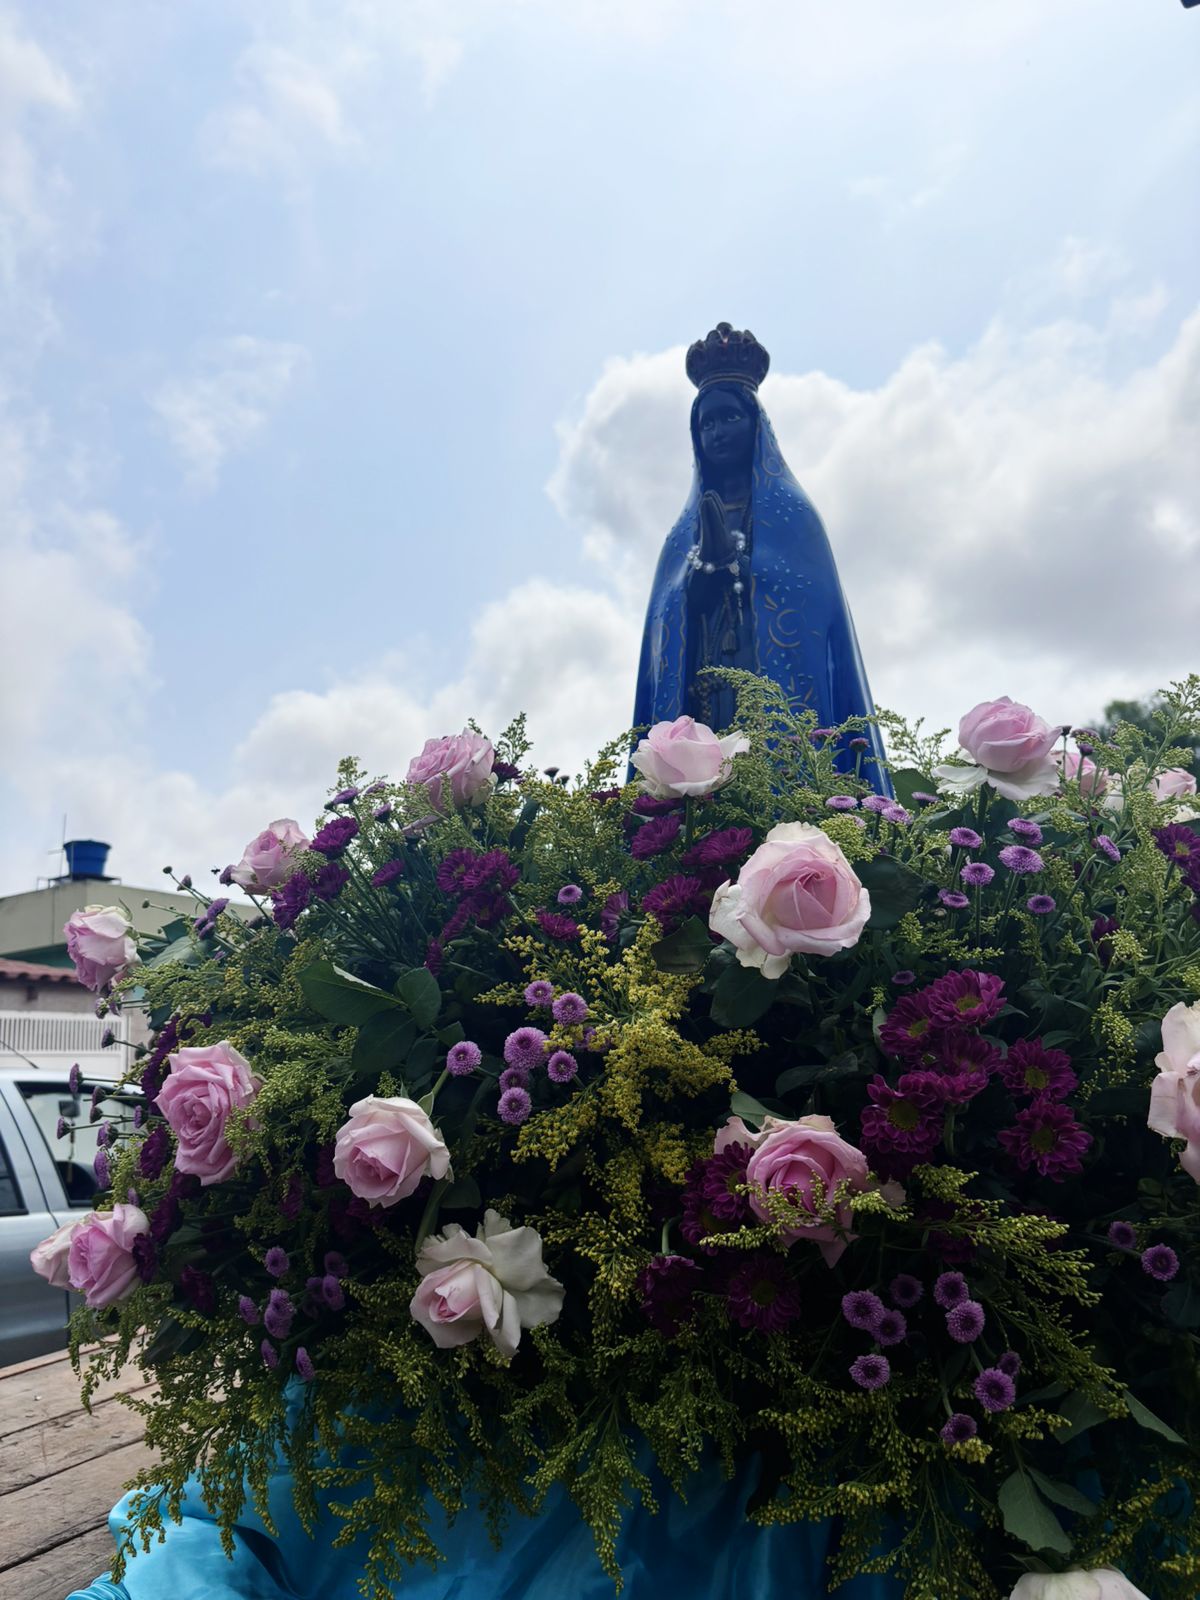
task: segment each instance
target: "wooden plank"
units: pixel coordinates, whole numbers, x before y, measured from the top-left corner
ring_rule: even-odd
[[[105,1524],[64,1541],[21,1565],[0,1573],[0,1600],[62,1600],[76,1590],[85,1588],[96,1578],[110,1570],[115,1545]]]
[[[0,1497],[26,1485],[51,1476],[141,1439],[143,1431],[143,1419],[115,1398],[94,1407],[90,1415],[82,1409],[12,1433],[0,1439]]]
[[[15,1568],[61,1543],[102,1526],[124,1483],[154,1458],[145,1443],[135,1442],[73,1468],[53,1478],[39,1480],[0,1498],[0,1572]]]
[[[69,1359],[65,1348],[46,1353],[0,1369],[0,1384],[7,1379],[22,1373]]]
[[[36,1423],[82,1411],[80,1396],[81,1380],[74,1373],[65,1356],[61,1361],[21,1372],[0,1381],[0,1438],[25,1429]],[[93,1397],[93,1405],[122,1392],[134,1392],[149,1386],[136,1367],[127,1367],[117,1378],[103,1381],[97,1388]]]

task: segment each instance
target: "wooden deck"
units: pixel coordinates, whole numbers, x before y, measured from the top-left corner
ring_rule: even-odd
[[[136,1370],[98,1388],[90,1415],[79,1404],[79,1382],[64,1351],[0,1370],[0,1600],[61,1600],[108,1569],[113,1546],[105,1520],[123,1485],[149,1458],[138,1418],[113,1397],[120,1392],[134,1392],[145,1386]]]

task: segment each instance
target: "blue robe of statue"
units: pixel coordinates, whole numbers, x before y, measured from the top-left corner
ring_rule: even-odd
[[[744,522],[748,567],[740,597],[734,594],[732,574],[694,570],[688,559],[698,540],[701,498],[707,488],[697,430],[698,395],[690,416],[695,468],[690,495],[661,552],[647,610],[633,721],[642,726],[690,714],[718,730],[730,726],[735,699],[726,686],[696,677],[704,666],[733,666],[771,678],[782,686],[794,710],[812,709],[820,726],[835,726],[850,717],[872,715],[874,708],[853,624],[822,520],[782,458],[773,429],[751,386],[727,382],[756,413],[750,500]],[[861,769],[864,779],[883,795],[892,795],[879,731],[870,726]],[[856,752],[846,750],[838,765],[852,771]]]

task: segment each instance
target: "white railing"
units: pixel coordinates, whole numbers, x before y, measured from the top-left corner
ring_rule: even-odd
[[[77,1061],[86,1077],[117,1078],[124,1069],[128,1052],[118,1042],[102,1050],[101,1041],[106,1029],[111,1029],[117,1042],[129,1038],[127,1020],[122,1014],[100,1019],[85,1013],[26,1010],[22,1011],[0,1011],[0,1067],[19,1067],[33,1063],[40,1068],[63,1071]]]

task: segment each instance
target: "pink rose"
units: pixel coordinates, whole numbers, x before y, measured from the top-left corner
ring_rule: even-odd
[[[1082,796],[1100,796],[1106,792],[1109,786],[1111,775],[1108,771],[1098,768],[1090,758],[1081,756],[1078,752],[1069,751],[1058,757],[1059,767],[1067,781],[1078,781]]]
[[[736,885],[727,881],[717,890],[710,909],[709,926],[734,944],[741,965],[760,968],[766,978],[777,979],[787,970],[793,952],[827,955],[856,944],[870,915],[870,898],[839,846],[817,827],[800,823],[778,824],[740,870]]]
[[[170,1071],[158,1095],[158,1107],[177,1138],[175,1165],[177,1172],[198,1176],[203,1187],[226,1179],[235,1171],[239,1158],[226,1140],[226,1129],[233,1111],[251,1105],[262,1086],[262,1080],[251,1071],[250,1064],[226,1040],[215,1044],[181,1049],[169,1056]]]
[[[962,718],[959,729],[960,744],[974,765],[942,764],[933,769],[941,791],[964,795],[986,782],[1007,799],[1018,801],[1053,792],[1059,781],[1059,771],[1051,753],[1060,734],[1027,707],[1004,696],[994,701],[980,703]]]
[[[141,961],[131,936],[132,924],[120,907],[91,905],[73,913],[63,928],[68,951],[80,982],[90,989],[97,992],[114,981],[128,968]]]
[[[425,786],[432,806],[440,814],[444,809],[444,785],[448,784],[451,805],[456,809],[484,803],[493,786],[494,751],[490,740],[464,729],[463,734],[427,740],[420,754],[411,760],[406,777],[406,783]]]
[[[333,1164],[336,1175],[357,1197],[387,1208],[412,1194],[426,1175],[439,1179],[452,1174],[448,1149],[426,1112],[412,1098],[368,1096],[351,1106],[349,1120],[337,1131]]]
[[[30,1254],[30,1261],[34,1271],[55,1288],[66,1289],[70,1287],[68,1259],[71,1241],[75,1232],[81,1225],[82,1219],[76,1217],[61,1226],[53,1233],[34,1247]]]
[[[1163,1051],[1155,1057],[1159,1073],[1151,1088],[1148,1127],[1166,1137],[1186,1140],[1187,1146],[1180,1158],[1182,1168],[1200,1184],[1200,1005],[1200,1000],[1189,1007],[1181,1002],[1172,1007],[1162,1022]]]
[[[134,1205],[115,1204],[110,1212],[89,1214],[76,1225],[69,1248],[68,1263],[70,1286],[84,1295],[87,1306],[94,1309],[104,1307],[124,1297],[133,1287],[137,1277],[137,1270],[132,1251],[134,1240],[149,1231],[149,1222],[144,1212]]]
[[[665,799],[707,795],[727,783],[732,775],[732,757],[750,750],[750,741],[745,735],[733,734],[720,738],[708,727],[685,715],[672,722],[664,721],[654,725],[639,743],[631,759],[632,766],[640,772],[646,790],[656,798]]]
[[[1157,774],[1149,786],[1160,802],[1182,799],[1196,795],[1197,791],[1197,781],[1194,775],[1181,768],[1172,768]]]
[[[308,848],[310,841],[293,819],[280,819],[273,822],[247,845],[237,866],[231,869],[230,876],[236,883],[253,892],[265,892],[278,887],[293,873],[295,855]]]
[[[747,1167],[747,1181],[752,1187],[750,1206],[764,1223],[773,1220],[763,1194],[775,1193],[787,1196],[794,1206],[814,1219],[808,1223],[798,1220],[781,1231],[789,1244],[803,1238],[817,1244],[828,1266],[834,1266],[854,1236],[848,1231],[852,1211],[845,1200],[836,1206],[836,1224],[816,1221],[819,1210],[831,1203],[838,1185],[846,1182],[858,1193],[868,1188],[869,1178],[866,1156],[839,1136],[829,1117],[814,1115],[791,1122],[768,1119]]]
[[[565,1292],[562,1285],[545,1271],[542,1255],[542,1240],[533,1228],[512,1226],[508,1220],[489,1208],[474,1239],[456,1224],[449,1224],[442,1235],[427,1240],[418,1253],[416,1264],[423,1277],[410,1303],[411,1314],[441,1349],[462,1345],[486,1332],[498,1349],[509,1358],[516,1352],[521,1330],[555,1322],[561,1311]]]

